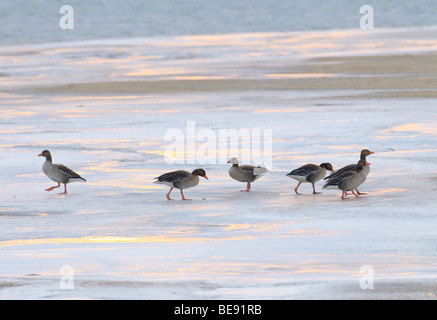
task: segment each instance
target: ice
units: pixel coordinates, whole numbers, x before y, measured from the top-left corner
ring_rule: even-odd
[[[40,83],[17,79],[15,73],[6,79],[8,89],[2,89],[0,105],[0,165],[2,182],[0,186],[0,298],[5,299],[322,299],[435,299],[436,241],[435,234],[436,216],[434,194],[437,188],[435,98],[388,98],[375,96],[376,90],[232,90],[140,93],[109,93],[46,91],[32,90]],[[246,186],[228,177],[228,164],[167,164],[164,157],[166,129],[176,128],[185,133],[188,121],[196,121],[196,129],[253,128],[273,130],[273,152],[271,173],[254,182],[250,193],[239,192]],[[359,190],[369,194],[361,199],[340,200],[340,192],[328,191],[313,196],[311,185],[300,186],[301,196],[294,194],[295,181],[284,175],[304,163],[331,162],[335,168],[356,162],[363,147],[375,151],[367,160],[372,164],[369,177]],[[152,183],[155,176],[176,169],[192,169],[204,167],[210,180],[201,179],[199,186],[184,192],[193,201],[182,201],[177,190],[173,191],[173,202],[164,198],[169,189]],[[68,196],[43,190],[53,184],[42,172],[43,158],[36,156],[44,149],[51,150],[54,163],[63,163],[85,177],[88,182],[68,184]],[[44,61],[55,74],[42,73],[47,85],[83,82],[92,76],[78,72],[71,78],[55,79],[67,64],[61,63],[60,68]],[[361,289],[362,266],[371,266],[374,272],[374,289]],[[62,288],[62,266],[70,266],[74,272],[74,289]],[[223,61],[219,56],[214,75],[229,77],[229,69],[220,69]],[[183,62],[187,70],[196,70],[202,60],[188,59]],[[95,81],[112,71],[97,63]],[[88,47],[76,46],[78,64]],[[242,69],[251,70],[254,60],[241,64]],[[263,65],[252,74],[264,73]],[[321,192],[323,184],[318,182],[315,188]],[[44,54],[36,55],[39,64]],[[164,61],[155,66],[159,72]],[[135,69],[135,62],[125,68]]]
[[[153,100],[151,109],[147,102],[132,107],[128,101],[107,106],[106,98],[100,114],[96,96],[90,117],[62,118],[71,112],[72,105],[44,102],[46,114],[55,115],[50,128],[42,128],[41,112],[14,117],[2,125],[4,131],[12,130],[20,121],[28,129],[12,138],[3,132],[1,153],[3,178],[0,217],[3,221],[1,229],[1,275],[11,283],[1,290],[3,298],[20,297],[25,286],[27,298],[169,298],[300,298],[299,293],[311,298],[327,297],[321,285],[346,281],[355,295],[368,295],[359,286],[361,265],[372,265],[378,278],[403,280],[424,277],[433,278],[435,268],[434,235],[435,210],[432,194],[437,176],[433,169],[436,150],[428,147],[435,139],[434,135],[411,138],[397,139],[401,136],[417,133],[390,130],[403,122],[398,110],[410,110],[413,102],[418,119],[409,118],[410,122],[423,121],[421,114],[433,101],[397,101],[395,108],[391,102],[360,100],[344,101],[329,100],[334,106],[315,108],[321,101],[316,97],[306,101],[296,98],[285,102],[281,93],[264,92],[263,96],[269,98],[259,102],[251,101],[251,108],[240,105],[230,118],[205,97],[209,112],[193,114],[183,108],[184,115],[169,113],[165,118],[172,126],[184,128],[184,118],[195,116],[198,123],[210,123],[212,117],[219,128],[221,123],[238,127],[248,113],[265,108],[279,100],[285,108],[306,108],[308,112],[265,113],[259,119],[254,112],[246,126],[274,124],[274,166],[271,173],[253,184],[252,193],[241,193],[242,184],[228,178],[226,165],[203,166],[211,179],[184,193],[194,200],[182,203],[178,192],[174,193],[174,201],[165,200],[167,189],[153,184],[153,178],[177,167],[167,165],[160,154],[163,147],[161,132],[163,116],[152,112],[135,113],[136,109],[148,110],[161,106],[165,108],[167,96]],[[303,196],[294,195],[295,182],[285,176],[286,172],[306,162],[331,161],[336,168],[354,161],[364,146],[377,152],[371,158],[371,174],[361,189],[370,193],[366,198],[341,201],[338,192],[325,191],[320,195],[312,195],[310,187],[302,186]],[[89,182],[70,184],[68,196],[43,191],[52,184],[41,172],[42,159],[35,156],[43,149],[51,149],[55,163],[64,163],[82,174]],[[76,279],[75,289],[68,293],[58,287],[62,265],[73,266]],[[252,92],[214,95],[221,105],[236,106],[235,100],[251,98]],[[345,125],[334,128],[329,120],[340,114]],[[375,104],[384,109],[385,117],[374,119]],[[176,98],[188,102],[199,98],[188,94]],[[308,125],[308,113],[312,111],[311,122],[318,125]],[[90,285],[83,279],[101,279]],[[88,110],[85,101],[74,101],[85,106],[78,108]],[[182,169],[191,169],[201,165],[184,165]],[[364,130],[354,130],[362,123]],[[24,109],[32,113],[33,106]]]

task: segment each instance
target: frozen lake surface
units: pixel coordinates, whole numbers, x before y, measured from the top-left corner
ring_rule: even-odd
[[[102,298],[300,298],[302,287],[309,298],[327,297],[331,294],[316,287],[345,282],[355,284],[355,294],[366,294],[359,288],[360,266],[373,266],[376,279],[418,279],[435,276],[435,206],[432,195],[435,190],[435,119],[426,118],[436,106],[430,100],[385,102],[364,99],[340,100],[320,98],[312,93],[289,97],[280,92],[214,94],[217,100],[190,95],[143,97],[108,103],[106,98],[95,97],[92,102],[76,100],[59,102],[56,96],[39,97],[39,107],[18,108],[3,120],[1,150],[3,178],[1,211],[1,274],[5,285],[0,292],[2,297],[56,298],[71,297]],[[242,122],[249,127],[274,127],[273,173],[255,182],[251,193],[239,193],[244,186],[230,179],[225,165],[203,165],[210,179],[185,192],[193,201],[183,202],[175,191],[173,202],[165,199],[166,188],[152,184],[154,176],[180,167],[167,165],[160,154],[164,146],[160,131],[167,125],[184,128],[185,117],[192,118],[206,127],[240,127]],[[296,196],[292,189],[296,183],[285,176],[288,171],[307,162],[320,163],[328,160],[336,167],[355,162],[359,150],[365,146],[376,152],[371,157],[371,174],[362,189],[370,193],[366,198],[341,201],[338,191],[325,191],[319,195],[312,195],[310,186],[302,186],[303,196]],[[70,185],[68,196],[43,191],[53,184],[41,172],[42,159],[35,156],[43,149],[51,149],[55,163],[64,163],[81,173],[89,182]],[[76,290],[59,290],[59,270],[64,264],[74,268]],[[258,113],[273,104],[280,105],[285,111]],[[171,108],[183,109],[184,115],[164,111]],[[306,111],[292,112],[293,108],[302,108]],[[412,124],[405,124],[405,113]]]
[[[376,90],[254,90],[95,94],[91,93],[40,92],[29,89],[33,76],[40,76],[44,85],[57,85],[56,74],[69,65],[63,59],[58,70],[44,58],[48,48],[35,55],[36,71],[34,75],[18,73],[2,79],[8,89],[1,92],[0,111],[0,223],[0,299],[51,299],[349,299],[434,299],[437,258],[435,193],[437,189],[436,100],[432,98],[379,98],[372,95]],[[195,121],[197,131],[207,127],[215,132],[223,128],[272,129],[272,173],[255,182],[250,193],[238,192],[246,186],[231,179],[226,164],[202,164],[168,165],[162,155],[168,144],[163,138],[167,129],[176,128],[185,132],[188,121]],[[357,161],[362,148],[368,148],[376,153],[368,157],[372,170],[360,191],[369,192],[365,198],[342,201],[339,192],[329,190],[314,196],[310,185],[302,185],[300,197],[293,190],[297,183],[284,175],[304,163],[331,162],[335,169]],[[203,167],[211,180],[201,179],[199,186],[184,192],[193,201],[181,201],[178,191],[173,192],[174,201],[166,201],[167,188],[152,183],[155,176],[176,169],[192,169]],[[63,163],[82,175],[88,182],[68,185],[68,196],[43,190],[54,184],[40,171],[44,159],[36,156],[44,149],[51,150],[54,163]],[[360,289],[362,266],[370,266],[374,273],[374,290]],[[74,290],[62,289],[62,266],[70,266],[74,277]],[[118,69],[118,65],[108,69],[95,60],[97,79]],[[213,76],[229,77],[229,69],[220,69],[222,58],[217,58]],[[202,63],[202,58],[193,58],[184,64],[190,72]],[[77,71],[71,83],[96,80]],[[240,68],[248,78],[247,65],[242,64]],[[76,66],[85,60],[78,52]],[[159,61],[157,73],[166,64]],[[136,67],[119,62],[130,70]],[[62,77],[61,84],[68,83],[68,78]],[[323,184],[319,182],[316,187],[320,192]]]

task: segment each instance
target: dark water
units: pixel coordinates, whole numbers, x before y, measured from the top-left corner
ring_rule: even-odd
[[[67,1],[45,0],[0,0],[0,45],[99,39],[209,34],[293,31],[359,28],[359,21],[362,16],[359,11],[361,6],[366,4],[373,6],[375,28],[386,27],[428,26],[437,24],[437,0],[400,1],[396,0],[365,1],[361,0],[336,0],[326,1],[308,0],[298,1],[276,0],[187,0],[183,1],[171,0],[152,1],[148,0],[95,0],[85,1],[73,0]],[[59,12],[61,5],[71,5],[74,11],[74,30],[62,30],[58,24],[63,15]]]

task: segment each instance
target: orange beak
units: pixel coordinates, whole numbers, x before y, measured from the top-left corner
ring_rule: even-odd
[[[369,150],[369,154],[374,154],[376,152],[370,151]]]
[[[366,165],[372,165],[370,163],[366,162]]]
[[[203,176],[203,177],[208,180],[209,180],[206,174]]]
[[[228,160],[227,163],[230,163],[230,160]]]
[[[39,156],[43,156],[43,154],[41,153],[39,154],[37,155]]]

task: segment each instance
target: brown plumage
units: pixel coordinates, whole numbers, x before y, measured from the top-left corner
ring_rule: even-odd
[[[205,170],[201,169],[197,169],[190,173],[190,172],[183,170],[179,170],[171,172],[166,173],[161,176],[154,178],[158,180],[153,183],[160,184],[164,184],[170,186],[170,190],[167,195],[167,200],[173,200],[170,198],[170,194],[174,187],[175,188],[180,189],[183,200],[192,200],[184,198],[183,189],[187,189],[196,186],[199,182],[199,176],[203,177],[208,180]]]
[[[246,182],[247,186],[246,190],[240,190],[243,191],[249,192],[251,187],[251,183],[263,176],[265,174],[271,172],[264,167],[259,166],[243,165],[239,165],[239,162],[237,158],[232,158],[227,162],[232,164],[228,172],[231,177],[236,180],[242,182]]]
[[[326,176],[326,170],[333,171],[333,166],[329,163],[323,163],[319,165],[313,164],[307,164],[300,167],[294,170],[287,174],[287,176],[298,181],[300,181],[294,190],[297,195],[298,193],[298,189],[301,184],[308,182],[312,184],[313,188],[313,194],[317,194],[315,187],[316,182],[322,179]]]
[[[66,185],[71,182],[78,181],[86,181],[85,179],[75,172],[69,168],[61,164],[52,164],[52,157],[50,151],[44,150],[37,156],[42,156],[46,158],[42,168],[44,173],[52,180],[58,183],[58,185],[46,189],[46,191],[51,191],[56,188],[60,187],[60,183],[64,184],[64,191],[60,194],[67,194],[67,189]]]
[[[345,172],[355,172],[357,169],[357,164],[350,164],[348,165],[343,167],[334,172],[330,175],[325,178],[324,180],[328,180],[328,181],[337,177]],[[375,153],[374,152],[367,149],[363,149],[360,154],[360,160],[367,162],[367,156],[368,156]],[[370,166],[366,165],[365,165],[362,170],[363,170],[363,175],[364,173],[366,178],[370,171]],[[355,189],[358,194],[367,194],[363,192],[361,192],[357,189]]]
[[[342,190],[342,194],[341,198],[346,200],[347,191],[351,191],[357,198],[361,198],[358,194],[353,191],[356,189],[366,180],[366,174],[363,168],[371,164],[363,160],[359,160],[356,166],[356,171],[347,171],[329,180],[328,181],[323,188],[329,188],[327,189],[337,188]]]

